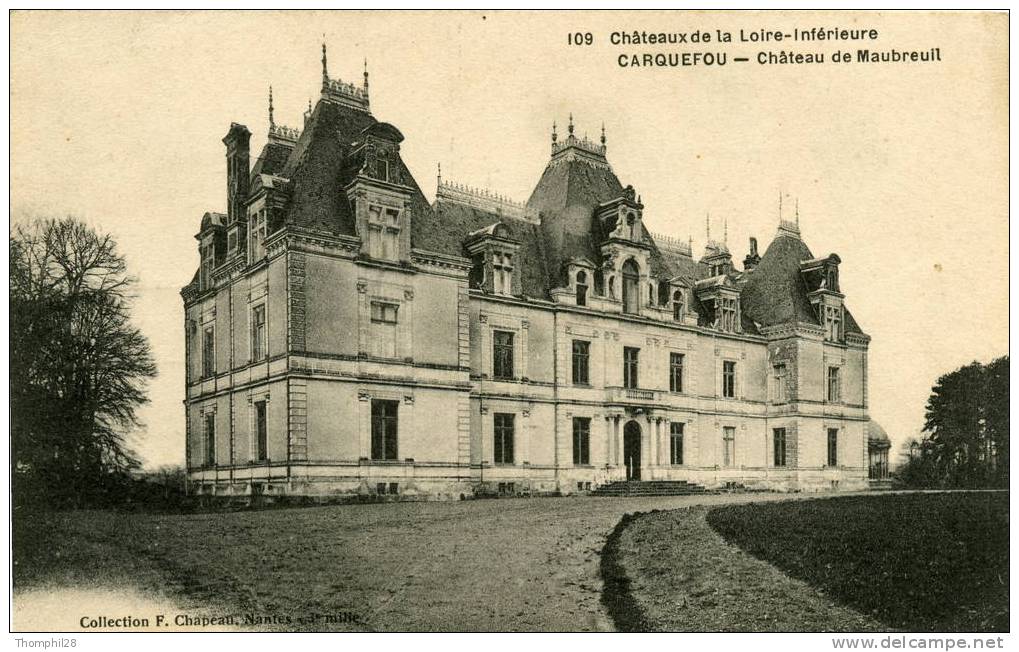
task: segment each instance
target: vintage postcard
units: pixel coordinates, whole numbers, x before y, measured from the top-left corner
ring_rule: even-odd
[[[20,647],[78,647],[107,632],[828,632],[825,647],[1004,647],[1009,635],[1008,12],[802,11],[24,11],[10,13],[10,332],[11,632]]]

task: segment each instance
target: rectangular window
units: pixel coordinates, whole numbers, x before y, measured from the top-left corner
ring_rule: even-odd
[[[260,210],[252,216],[251,221],[250,239],[251,247],[251,262],[254,262],[264,257],[266,253],[264,243],[266,236],[266,214],[264,210]]]
[[[264,461],[268,460],[267,445],[267,419],[266,408],[267,404],[264,400],[254,402],[255,418],[256,450],[256,461]]]
[[[590,342],[579,340],[573,340],[572,345],[572,382],[576,385],[589,385],[589,370]]]
[[[681,422],[672,422],[670,425],[670,463],[673,465],[683,465],[684,443],[684,430],[685,424]]]
[[[215,412],[209,412],[204,415],[205,445],[205,466],[214,466],[216,462],[216,453]]]
[[[266,358],[265,315],[265,304],[260,304],[252,308],[251,313],[251,355],[252,361],[258,361]]]
[[[372,409],[371,420],[371,456],[373,460],[398,460],[398,413],[399,401],[391,400],[372,399],[371,404]]]
[[[368,255],[373,258],[383,260],[397,260],[399,256],[400,210],[396,208],[386,207],[378,205],[368,205]]]
[[[836,403],[840,401],[840,384],[839,373],[840,371],[838,367],[828,367],[828,387],[827,391],[828,401],[831,402]]]
[[[834,306],[825,306],[825,340],[837,342],[842,340],[842,308]]]
[[[494,331],[493,358],[493,377],[503,379],[509,379],[513,378],[514,370],[514,333],[506,331]]]
[[[590,418],[573,417],[573,465],[586,465],[590,463]]]
[[[729,426],[723,427],[723,467],[730,468],[735,465],[735,427]]]
[[[773,368],[773,402],[778,403],[783,403],[787,402],[787,372],[785,364],[776,364]]]
[[[210,326],[205,328],[203,332],[202,349],[202,377],[208,377],[214,376],[216,367],[215,360],[215,332],[214,327]]]
[[[372,354],[377,357],[392,358],[397,357],[397,326],[398,304],[374,301],[371,304],[371,336]]]
[[[670,355],[670,374],[669,378],[670,392],[683,393],[683,376],[684,354],[672,352]]]
[[[639,377],[639,348],[631,347],[624,347],[624,388],[634,389],[638,387]]]
[[[513,464],[514,458],[514,414],[500,413],[495,413],[494,418],[494,464]]]
[[[736,361],[723,361],[722,388],[722,395],[726,398],[735,398],[736,394],[735,390],[736,384]]]
[[[502,295],[512,295],[513,257],[512,253],[496,252],[493,255],[493,275],[494,273],[493,285],[494,293]]]
[[[215,251],[213,241],[207,243],[202,245],[201,250],[201,283],[203,290],[212,287],[212,273],[215,267]]]
[[[775,467],[782,467],[786,466],[786,428],[775,428],[773,431],[773,462]]]
[[[827,431],[827,465],[833,467],[838,466],[838,428],[829,428]]]

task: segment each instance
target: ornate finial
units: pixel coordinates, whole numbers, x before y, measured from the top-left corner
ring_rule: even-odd
[[[365,56],[364,63],[364,74],[363,72],[364,80],[364,89],[366,96],[369,88],[369,76],[367,64],[367,59]]]
[[[781,189],[779,193],[779,199],[778,204],[780,223],[781,221],[783,216],[782,215],[782,194]]]
[[[557,142],[557,126],[555,121],[554,119],[552,129],[551,138],[553,145]]]
[[[323,84],[327,84],[328,80],[327,59],[327,49],[325,41],[325,36],[323,33],[322,54],[322,76]]]
[[[310,97],[308,100],[308,109],[309,115],[312,111],[312,101]]]
[[[437,185],[440,186],[442,185],[441,164],[441,162],[440,161],[437,166]]]
[[[268,105],[268,113],[270,129],[275,126],[274,119],[273,96],[272,86],[270,84],[269,88]]]
[[[692,256],[692,235],[690,236],[688,236],[688,246]]]
[[[601,136],[600,140],[603,147],[606,145],[606,139],[605,126],[604,122],[602,122],[601,129]]]
[[[798,200],[798,196],[795,202],[795,220],[797,228],[799,228],[799,215]]]
[[[569,114],[569,118],[568,131],[571,136],[572,136],[574,132],[574,128],[572,112]]]
[[[727,244],[727,217],[728,216],[724,217],[723,226],[723,244]]]
[[[709,243],[711,239],[710,232],[710,214],[709,211],[706,215],[705,224],[706,222],[706,238]]]

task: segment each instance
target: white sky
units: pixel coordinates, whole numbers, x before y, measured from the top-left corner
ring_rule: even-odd
[[[309,97],[318,97],[321,35],[329,42],[330,75],[360,83],[363,57],[369,58],[373,114],[404,132],[402,155],[430,199],[438,161],[445,177],[526,200],[548,158],[550,123],[574,113],[578,134],[596,137],[603,119],[608,130],[608,157],[623,184],[633,184],[644,200],[646,221],[652,230],[694,240],[695,254],[704,246],[704,214],[710,212],[716,237],[727,217],[730,247],[740,263],[751,235],[765,248],[777,230],[777,194],[786,193],[786,218],[798,197],[804,238],[816,256],[836,251],[843,259],[841,280],[849,308],[873,339],[869,355],[871,412],[897,443],[920,431],[926,397],[938,376],[975,359],[985,361],[1007,353],[1007,17],[980,15],[777,15],[689,13],[501,14],[492,12],[427,14],[219,13],[77,14],[14,14],[11,37],[11,187],[13,216],[74,214],[115,235],[139,283],[135,320],[150,339],[159,369],[135,444],[149,466],[183,462],[183,314],[179,291],[197,267],[195,234],[203,211],[226,211],[224,136],[232,120],[253,131],[253,161],[265,140],[267,85],[274,85],[276,121],[298,127]],[[731,63],[723,68],[623,69],[615,56],[654,48],[609,46],[610,31],[874,26],[882,34],[875,48],[941,49],[941,64],[774,66]],[[754,57],[759,47],[712,44],[693,49]],[[566,33],[590,29],[597,41],[590,49],[566,46]],[[859,44],[785,44],[771,48],[826,52]]]

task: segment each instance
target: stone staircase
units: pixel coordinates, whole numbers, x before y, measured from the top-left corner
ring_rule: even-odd
[[[657,480],[649,481],[616,481],[601,485],[590,494],[596,496],[673,496],[703,494],[708,492],[703,486],[685,481]]]

